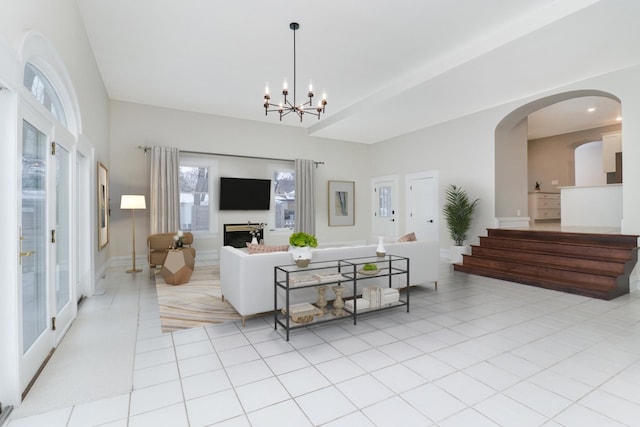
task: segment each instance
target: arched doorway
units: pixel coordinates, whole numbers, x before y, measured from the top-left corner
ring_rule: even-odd
[[[498,225],[507,220],[522,218],[522,221],[510,221],[519,226],[528,226],[527,216],[528,204],[528,193],[533,190],[535,179],[529,176],[528,151],[528,119],[530,115],[542,109],[564,101],[588,97],[604,97],[620,103],[618,98],[607,92],[596,90],[580,90],[557,94],[542,98],[526,104],[506,115],[496,128],[495,135],[495,195],[495,209]],[[581,143],[588,142],[588,138],[583,141],[574,142],[572,150]],[[562,185],[574,185],[573,177],[570,181],[566,181]],[[571,162],[573,162],[573,151],[571,151]],[[567,173],[566,166],[562,172]]]

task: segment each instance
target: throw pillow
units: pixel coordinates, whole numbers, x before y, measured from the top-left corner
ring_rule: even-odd
[[[283,251],[284,252],[288,251],[289,245],[273,245],[253,244],[247,241],[246,245],[250,254],[262,253],[277,252]]]
[[[398,242],[408,242],[415,241],[417,240],[414,232],[412,232],[401,236],[398,240]]]

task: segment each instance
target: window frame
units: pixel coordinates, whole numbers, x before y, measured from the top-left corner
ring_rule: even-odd
[[[295,166],[292,164],[269,164],[268,168],[270,179],[272,180],[271,191],[271,203],[272,205],[269,212],[268,224],[267,228],[272,232],[278,234],[289,234],[295,229],[295,219],[292,227],[286,227],[276,228],[276,211],[275,188],[275,181],[274,177],[276,172],[287,172],[291,173],[295,176]]]

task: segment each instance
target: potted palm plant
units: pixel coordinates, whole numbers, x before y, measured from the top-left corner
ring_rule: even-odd
[[[311,248],[317,247],[317,240],[315,236],[304,232],[298,232],[292,234],[289,239],[290,251],[297,266],[300,267],[307,267],[311,259]]]
[[[473,215],[479,199],[471,201],[465,191],[460,187],[452,184],[446,189],[445,196],[446,202],[443,211],[449,232],[450,236],[454,243],[451,247],[450,252],[450,257],[451,263],[457,263],[462,262],[462,254],[467,253],[467,248],[464,244],[473,219]]]

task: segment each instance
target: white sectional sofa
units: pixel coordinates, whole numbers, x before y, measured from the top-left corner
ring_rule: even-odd
[[[230,302],[243,319],[247,316],[274,311],[274,266],[294,264],[290,252],[277,252],[249,254],[246,250],[224,245],[220,254],[220,274],[222,293],[225,299]],[[410,261],[410,285],[420,285],[432,283],[437,287],[439,260],[439,242],[430,242],[415,241],[411,242],[385,244],[386,254],[407,257]],[[377,245],[369,245],[314,249],[312,263],[352,258],[374,256]],[[290,291],[290,303],[307,302],[315,302],[317,295],[313,288]],[[278,292],[278,309],[285,304],[284,291]],[[353,292],[351,286],[346,286],[344,296],[350,296]],[[394,281],[393,286],[405,286],[405,281]],[[327,299],[333,299],[332,293],[327,291]]]

